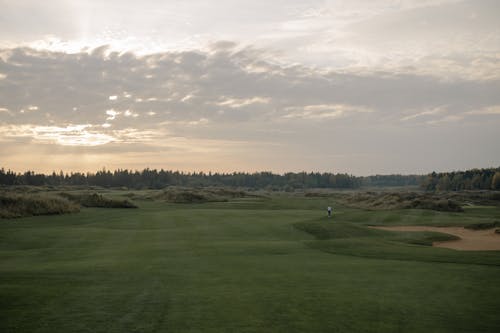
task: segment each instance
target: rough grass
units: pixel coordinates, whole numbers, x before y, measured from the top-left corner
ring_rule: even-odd
[[[496,227],[500,227],[500,221],[493,221],[495,222],[477,223],[471,224],[464,226],[464,228],[474,230],[483,230],[492,229]]]
[[[79,205],[60,197],[47,194],[26,194],[1,192],[0,195],[0,218],[14,218],[37,215],[48,215],[59,214],[74,213],[79,211]]]
[[[134,203],[127,199],[119,199],[109,198],[97,193],[81,193],[75,194],[63,192],[59,194],[59,195],[71,201],[79,204],[84,207],[114,208],[138,208]]]
[[[424,209],[440,211],[455,212],[462,212],[464,211],[460,204],[456,201],[439,194],[435,194],[411,192],[392,192],[388,193],[384,192],[366,192],[364,193],[357,193],[344,195],[339,199],[346,205],[358,208],[380,210],[403,209]]]
[[[173,203],[196,203],[219,202],[225,202],[231,199],[251,196],[244,191],[225,188],[192,188],[170,187],[165,189],[161,192],[152,196],[152,199]]]
[[[443,192],[438,195],[447,197],[458,202],[460,202],[466,205],[491,205],[500,206],[500,191],[461,191],[457,192]]]

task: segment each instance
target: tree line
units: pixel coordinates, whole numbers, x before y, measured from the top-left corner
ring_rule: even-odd
[[[158,189],[168,186],[217,186],[242,187],[256,189],[289,190],[304,188],[325,188],[352,189],[369,186],[377,187],[382,186],[397,186],[420,185],[423,176],[413,175],[380,175],[364,177],[358,177],[344,173],[294,172],[279,174],[268,172],[242,173],[244,172],[225,173],[185,172],[168,170],[144,169],[142,171],[122,169],[111,171],[105,169],[92,173],[83,173],[79,172],[65,173],[61,171],[57,173],[46,174],[29,171],[19,173],[1,168],[0,173],[0,185],[60,186],[65,185],[100,186],[105,187],[124,187],[137,189],[146,188]]]
[[[500,168],[474,169],[469,170],[438,173],[434,172],[427,175],[378,175],[362,177],[355,176],[344,173],[292,172],[281,174],[265,172],[246,173],[242,172],[226,173],[185,172],[168,170],[144,169],[142,171],[122,169],[111,171],[104,169],[93,173],[89,172],[85,173],[78,172],[66,173],[62,172],[46,174],[29,171],[19,173],[1,168],[0,173],[0,185],[21,185],[44,186],[77,185],[83,186],[124,187],[137,189],[146,188],[157,189],[169,186],[217,186],[242,187],[256,189],[286,190],[316,188],[354,189],[364,187],[418,186],[428,191],[494,190],[500,190]]]
[[[458,171],[439,173],[434,172],[426,176],[421,185],[423,189],[430,191],[450,191],[473,190],[500,190],[500,168],[489,168],[485,169],[473,169],[465,171]]]

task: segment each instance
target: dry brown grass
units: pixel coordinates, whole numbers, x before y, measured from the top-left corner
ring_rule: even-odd
[[[365,192],[343,195],[340,199],[345,205],[358,208],[378,210],[405,209],[427,209],[440,211],[459,212],[464,212],[459,202],[442,195],[437,194],[410,192]]]
[[[224,202],[231,199],[252,196],[244,191],[226,188],[192,188],[174,187],[170,187],[165,189],[160,193],[153,196],[152,199],[156,200],[160,200],[173,203],[193,203],[216,202]]]
[[[79,204],[84,207],[89,207],[112,208],[138,208],[134,203],[127,199],[119,200],[121,199],[115,199],[104,197],[103,195],[95,193],[72,194],[64,192],[59,194],[61,196],[71,201]]]
[[[81,209],[79,205],[64,198],[47,194],[26,194],[18,193],[0,192],[0,218],[13,218],[37,215],[45,215],[62,214],[78,212]]]

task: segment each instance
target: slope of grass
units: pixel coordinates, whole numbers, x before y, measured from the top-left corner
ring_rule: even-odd
[[[381,209],[385,210],[396,209],[426,209],[438,211],[455,212],[463,212],[464,210],[454,196],[451,198],[449,194],[445,194],[441,193],[437,194],[433,193],[409,192],[359,192],[352,194],[344,195],[340,198],[346,205],[366,209]]]
[[[199,188],[169,187],[161,191],[150,196],[151,199],[174,203],[195,203],[218,202],[226,202],[235,198],[242,198],[256,195],[251,195],[241,190],[237,190],[229,188],[219,188],[215,187]]]
[[[431,246],[433,242],[455,240],[459,237],[447,234],[435,232],[396,232],[372,229],[362,225],[342,222],[331,223],[329,219],[323,219],[299,222],[294,224],[295,227],[312,235],[318,240],[335,239],[343,239],[364,238],[368,237],[394,241],[411,244],[424,245]]]
[[[435,262],[462,263],[500,266],[500,258],[499,253],[486,251],[480,252],[471,252],[458,256],[455,250],[435,248],[430,248],[433,242],[454,240],[459,237],[449,234],[434,232],[399,232],[371,229],[359,224],[340,222],[332,223],[328,218],[314,220],[295,223],[294,227],[314,236],[318,241],[307,241],[306,246],[329,253],[348,255],[371,258]]]
[[[500,326],[500,286],[498,282],[500,253],[466,253],[412,244],[411,239],[422,240],[426,235],[398,235],[366,228],[367,224],[430,224],[465,225],[475,221],[488,221],[499,214],[498,210],[468,210],[460,214],[415,210],[369,212],[334,204],[334,217],[328,220],[324,208],[331,203],[329,198],[276,197],[250,199],[240,198],[236,201],[178,205],[143,201],[138,210],[86,208],[74,215],[31,217],[0,222],[0,332],[399,332],[496,332]]]
[[[475,230],[483,230],[492,229],[496,227],[500,227],[500,221],[493,221],[495,222],[483,223],[478,223],[467,225],[466,224],[465,228]]]

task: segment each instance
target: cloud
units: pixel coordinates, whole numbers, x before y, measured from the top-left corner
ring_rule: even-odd
[[[4,139],[24,137],[33,139],[36,142],[47,142],[54,143],[65,146],[96,146],[105,144],[113,141],[113,137],[108,135],[90,130],[93,125],[85,124],[80,125],[69,125],[65,127],[55,126],[18,125],[0,126]]]
[[[432,116],[448,112],[447,106],[440,106],[428,110],[420,111],[419,112],[408,115],[401,118],[401,121],[407,121],[426,116]]]
[[[437,112],[442,105],[459,113],[499,103],[498,89],[500,81],[442,80],[433,76],[404,73],[382,72],[324,71],[302,66],[282,66],[265,60],[267,52],[252,48],[237,48],[233,42],[214,43],[212,51],[166,52],[142,56],[131,53],[106,52],[107,47],[71,54],[43,51],[26,48],[5,49],[1,51],[0,71],[7,76],[0,82],[2,107],[16,115],[4,121],[21,124],[68,124],[89,123],[93,125],[112,124],[114,128],[133,127],[144,129],[157,127],[159,123],[166,121],[181,123],[196,122],[203,118],[214,123],[240,123],[244,121],[273,121],[280,118],[325,119],[335,120],[350,114],[364,115],[370,118],[368,111],[377,111],[379,119],[404,119],[408,121]],[[402,114],[401,110],[414,110],[415,115]],[[256,66],[267,70],[256,71]]]
[[[500,105],[492,105],[494,106],[490,106],[486,107],[476,110],[469,111],[464,114],[471,115],[500,115]]]
[[[344,70],[384,71],[435,76],[445,79],[499,80],[500,76],[498,65],[500,50],[498,11],[500,6],[497,0],[428,0],[424,1],[406,0],[343,1],[297,0],[264,2],[218,1],[207,6],[203,1],[190,1],[181,5],[177,2],[165,2],[161,4],[155,0],[141,2],[97,1],[73,2],[54,0],[48,5],[29,0],[17,3],[10,1],[4,4],[0,13],[0,47],[28,46],[40,50],[77,53],[84,49],[94,49],[95,56],[131,52],[148,55],[170,51],[203,50],[208,54],[217,53],[221,54],[236,53],[246,45],[255,45],[267,51],[277,61]],[[247,69],[264,72],[268,67],[265,63],[249,63]]]
[[[11,110],[17,110],[37,107],[63,117],[76,117],[80,114],[91,119],[109,109],[124,110],[133,110],[139,114],[150,111],[161,114],[168,110],[175,117],[187,119],[196,105],[197,112],[215,113],[218,109],[241,109],[248,106],[276,108],[325,104],[368,105],[373,108],[384,108],[390,105],[396,107],[423,104],[423,100],[431,100],[429,104],[435,104],[439,100],[448,101],[453,98],[457,100],[457,106],[467,99],[476,104],[484,99],[474,96],[475,91],[481,91],[487,99],[495,99],[498,81],[483,82],[458,79],[444,82],[433,76],[394,72],[370,71],[324,71],[301,66],[282,66],[263,60],[259,50],[246,48],[235,52],[204,53],[200,51],[178,52],[166,52],[144,56],[137,56],[132,53],[103,52],[95,50],[73,54],[42,51],[24,48],[18,48],[0,51],[3,60],[0,64],[0,69],[7,77],[1,81],[3,106]],[[264,66],[266,71],[246,70],[254,66]],[[75,106],[79,112],[70,115]]]
[[[481,1],[373,1],[369,3],[357,1],[327,3],[304,10],[301,18],[290,22],[286,26],[294,25],[297,35],[288,37],[285,35],[277,41],[278,37],[270,38],[270,42],[284,50],[285,56],[288,60],[325,67],[347,70],[388,71],[392,73],[402,73],[433,76],[448,80],[498,80],[500,76],[499,60],[500,50],[500,25],[496,14],[500,9],[500,2],[493,0]]]
[[[8,156],[5,163],[25,165],[21,157],[40,156],[41,152],[90,154],[88,165],[99,167],[113,163],[110,156],[115,152],[116,160],[129,161],[130,165],[160,163],[188,168],[191,160],[193,166],[202,166],[205,160],[208,168],[226,170],[231,162],[234,170],[269,168],[278,171],[293,169],[338,170],[340,155],[359,166],[347,171],[369,174],[370,156],[378,156],[394,162],[394,167],[410,170],[427,152],[421,151],[410,157],[401,147],[418,147],[421,138],[439,140],[454,138],[456,126],[468,126],[469,142],[462,143],[464,148],[481,147],[491,149],[489,143],[498,139],[496,109],[488,109],[500,104],[500,80],[446,79],[420,73],[367,70],[328,70],[298,65],[273,62],[267,51],[225,42],[205,51],[164,52],[140,56],[132,52],[118,53],[105,47],[70,54],[22,48],[0,50],[0,72],[6,75],[0,82],[0,140],[9,143],[2,146],[2,156]],[[453,143],[434,145],[429,141],[429,150],[445,149]],[[400,163],[395,163],[394,151],[400,151]],[[470,125],[464,120],[472,119],[472,110],[478,115]],[[149,161],[140,153],[141,149],[148,154]]]
[[[291,118],[314,119],[333,119],[341,117],[348,116],[358,113],[362,113],[373,112],[373,110],[366,107],[353,105],[337,104],[321,104],[317,105],[308,105],[301,107],[292,107],[284,108],[288,113],[283,116],[283,118]]]
[[[117,115],[121,114],[121,112],[116,111],[113,109],[108,109],[110,110],[106,110],[106,115],[108,115],[109,116],[105,119],[108,120],[113,120],[115,119]]]
[[[445,123],[456,122],[460,121],[464,119],[464,115],[450,115],[437,119],[435,119],[427,121],[427,124],[432,125],[436,125]]]
[[[217,102],[216,105],[221,106],[226,106],[232,108],[239,108],[255,104],[267,104],[270,102],[270,98],[262,97],[254,97],[250,98],[243,99],[233,98],[222,98],[221,101]]]

